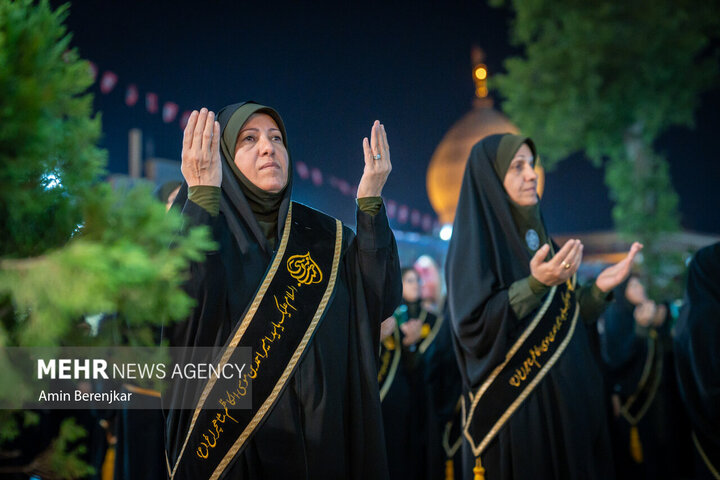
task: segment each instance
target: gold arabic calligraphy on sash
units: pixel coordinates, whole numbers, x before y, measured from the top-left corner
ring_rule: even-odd
[[[539,345],[534,345],[529,349],[529,353],[520,367],[516,369],[509,381],[510,385],[516,387],[520,387],[534,368],[540,369],[542,366],[540,362],[541,357],[548,351],[551,345],[555,342],[557,334],[568,319],[571,303],[571,293],[574,289],[573,283],[568,280],[567,285],[568,289],[561,297],[563,305],[550,330]]]
[[[234,406],[239,399],[247,395],[250,381],[258,377],[262,364],[271,354],[271,346],[281,338],[285,328],[285,321],[292,317],[292,313],[298,310],[295,306],[296,294],[301,286],[314,284],[322,282],[323,274],[317,263],[313,260],[309,252],[303,255],[294,255],[289,258],[286,264],[287,270],[291,277],[297,281],[297,287],[289,284],[286,288],[281,301],[274,295],[275,308],[280,317],[269,322],[268,333],[261,338],[259,347],[255,352],[249,372],[243,373],[238,382],[238,387],[232,391],[228,390],[216,401],[224,409],[225,415],[218,414],[212,422],[212,428],[207,429],[211,436],[203,434],[204,441],[196,448],[196,455],[205,461],[209,456],[210,450],[216,447],[218,438],[223,431],[218,422],[222,424],[229,418],[238,423],[228,412],[229,406]]]

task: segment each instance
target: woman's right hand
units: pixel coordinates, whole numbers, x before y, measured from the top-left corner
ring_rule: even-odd
[[[550,250],[550,245],[546,244],[539,249],[530,261],[530,268],[532,276],[545,285],[550,286],[554,286],[562,284],[570,278],[577,272],[582,260],[583,246],[580,240],[572,239],[567,241],[563,247],[548,261],[543,260],[547,257]]]
[[[634,310],[634,317],[637,324],[643,327],[647,327],[652,324],[658,312],[658,308],[654,301],[648,300],[636,306]]]
[[[396,320],[394,316],[390,316],[381,323],[381,329],[380,340],[382,341],[386,338],[392,335],[396,327]]]
[[[195,110],[191,113],[184,131],[182,154],[182,160],[181,171],[189,187],[202,185],[220,187],[222,180],[222,172],[220,160],[219,147],[220,125],[215,119],[215,114],[203,107],[199,112]]]

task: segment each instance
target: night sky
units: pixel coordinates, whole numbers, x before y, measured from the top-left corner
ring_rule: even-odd
[[[275,107],[285,120],[292,158],[357,185],[363,166],[361,142],[376,117],[386,124],[394,167],[384,195],[423,213],[433,213],[425,189],[425,173],[435,147],[453,123],[471,109],[473,87],[469,49],[475,44],[485,49],[490,74],[502,71],[503,59],[517,52],[508,42],[509,12],[476,2],[404,2],[387,5],[380,3],[336,2],[258,2],[224,1],[191,2],[86,0],[73,2],[67,23],[82,57],[95,62],[101,74],[108,70],[118,74],[118,83],[109,94],[102,94],[97,84],[92,89],[104,121],[102,146],[108,150],[110,172],[127,174],[127,134],[134,126],[143,130],[146,155],[180,160],[182,132],[177,121],[165,124],[160,113],[149,114],[144,107],[145,92],[157,92],[161,109],[165,100],[177,103],[182,111],[205,106],[215,111],[227,104],[250,99]],[[655,145],[670,160],[673,183],[679,194],[682,225],[689,230],[720,234],[720,167],[715,141],[720,124],[720,87],[703,95],[694,130],[679,128],[668,131]],[[609,201],[601,172],[579,156],[566,161],[548,175],[542,206],[551,233],[612,229]],[[352,197],[343,196],[326,184],[320,188],[296,178],[293,197],[346,219],[354,208]],[[124,104],[125,91],[129,83],[137,85],[141,98],[133,108]]]

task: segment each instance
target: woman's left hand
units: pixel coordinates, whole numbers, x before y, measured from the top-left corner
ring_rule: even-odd
[[[597,278],[595,283],[602,292],[606,293],[618,286],[621,283],[629,276],[632,264],[636,255],[644,246],[638,242],[634,242],[630,249],[627,257],[619,262],[603,270]]]
[[[372,126],[370,141],[366,136],[363,140],[363,145],[365,165],[363,174],[357,189],[357,198],[374,197],[381,196],[382,190],[392,169],[389,148],[386,133],[383,125],[377,119]]]

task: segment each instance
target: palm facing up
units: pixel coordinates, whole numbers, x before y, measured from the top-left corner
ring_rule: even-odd
[[[636,255],[644,246],[638,242],[634,242],[630,249],[627,257],[619,262],[603,270],[597,278],[595,283],[600,290],[606,293],[618,286],[621,283],[629,276],[632,264]]]

